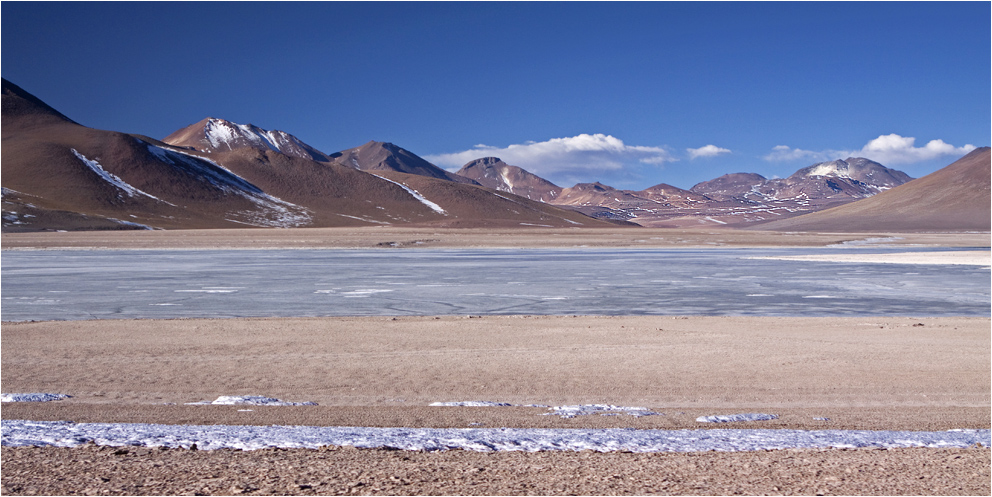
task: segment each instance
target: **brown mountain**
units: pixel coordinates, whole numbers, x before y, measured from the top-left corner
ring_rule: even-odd
[[[588,183],[565,189],[552,203],[575,209],[595,217],[626,220],[649,227],[736,226],[796,216],[865,198],[906,182],[911,178],[901,172],[863,158],[848,159],[815,164],[799,170],[788,178],[770,180],[754,173],[735,173],[697,184],[689,191],[664,183],[641,191],[620,190],[597,183]]]
[[[701,224],[723,225],[743,221],[739,218],[723,221],[712,217],[725,215],[729,211],[741,208],[742,202],[735,200],[717,200],[701,194],[663,183],[640,191],[620,190],[598,183],[587,183],[564,189],[560,197],[553,203],[578,210],[594,217],[629,221],[646,227],[674,227],[697,226]]]
[[[409,151],[390,143],[384,142],[371,141],[361,146],[335,153],[330,155],[331,160],[339,164],[356,169],[369,172],[390,171],[426,176],[460,183],[473,184],[479,184],[472,180],[444,170]]]
[[[757,191],[761,186],[768,182],[768,179],[756,173],[732,173],[721,176],[717,178],[699,183],[690,188],[690,191],[708,196],[712,198],[725,200],[734,198],[747,199],[751,196],[758,195],[762,195]]]
[[[552,203],[561,194],[562,188],[550,182],[519,167],[510,165],[495,157],[487,157],[472,161],[464,165],[456,174],[466,177],[475,181],[479,184],[495,190],[507,192],[529,199]]]
[[[184,227],[235,227],[244,222],[266,223],[273,208],[293,212],[295,208],[266,197],[258,188],[212,162],[185,151],[171,150],[168,145],[146,137],[84,127],[70,120],[14,84],[3,79],[2,109],[3,227],[5,231],[48,229],[133,229],[152,226],[175,228]]]
[[[278,148],[251,146],[233,139],[228,150],[200,151],[166,143],[144,136],[92,129],[73,122],[22,89],[4,80],[2,105],[3,231],[28,231],[66,229],[115,229],[340,226],[400,225],[471,226],[607,226],[602,222],[577,213],[474,185],[386,170],[371,174],[336,163],[315,161]]]
[[[325,154],[288,133],[276,130],[268,131],[251,124],[244,125],[210,117],[174,132],[161,141],[180,147],[187,147],[197,151],[206,152],[228,151],[239,148],[252,148],[260,150],[272,150],[289,156],[324,162],[329,162],[330,158]]]
[[[791,200],[799,206],[813,203],[817,207],[869,197],[887,189],[903,184],[912,179],[904,173],[863,158],[847,158],[849,159],[818,163],[801,169],[785,179],[767,179],[757,174],[743,173],[728,174],[693,186],[690,190],[713,198],[746,200],[762,202],[778,202]]]
[[[988,231],[992,226],[992,197],[990,193],[992,162],[989,146],[975,150],[951,164],[933,173],[882,192],[875,196],[837,207],[789,219],[762,224],[755,229],[794,231],[850,231],[863,232],[886,231],[928,231],[967,230]]]

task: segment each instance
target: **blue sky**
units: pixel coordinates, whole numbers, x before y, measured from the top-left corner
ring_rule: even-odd
[[[328,153],[376,140],[392,142],[447,168],[456,168],[470,159],[494,154],[564,186],[597,180],[620,188],[642,189],[663,182],[684,188],[732,171],[783,177],[811,163],[854,155],[868,156],[917,178],[950,163],[973,146],[989,146],[991,101],[990,2],[683,3],[671,2],[602,3],[150,2],[2,2],[2,75],[80,123],[97,128],[138,133],[159,138],[208,116],[285,131]]]

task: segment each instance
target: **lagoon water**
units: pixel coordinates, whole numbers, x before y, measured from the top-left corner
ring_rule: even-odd
[[[201,317],[300,317],[304,316],[573,314],[604,315],[904,316],[990,316],[990,272],[987,267],[752,260],[752,256],[806,254],[855,249],[807,249],[604,250],[592,249],[193,250],[4,251],[2,259],[2,317],[3,321]],[[886,249],[856,249],[877,254]]]

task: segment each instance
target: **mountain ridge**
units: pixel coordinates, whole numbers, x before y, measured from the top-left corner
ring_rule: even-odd
[[[410,224],[450,226],[569,226],[630,221],[648,227],[695,227],[786,226],[776,222],[874,197],[917,181],[902,172],[864,158],[852,157],[808,165],[786,178],[768,179],[756,173],[732,173],[683,189],[663,182],[642,190],[621,190],[595,181],[564,188],[493,156],[467,162],[457,173],[446,171],[394,143],[374,141],[329,155],[285,132],[209,117],[171,133],[161,141],[141,135],[98,130],[81,125],[4,78],[3,83],[3,230],[59,229],[209,228],[247,225],[281,227]],[[946,174],[928,182],[946,181],[970,193],[969,186]],[[983,192],[961,194],[978,202],[989,196]]]
[[[2,206],[4,231],[131,229],[189,229],[250,227],[296,227],[404,225],[411,226],[544,226],[559,227],[611,225],[574,212],[488,190],[478,185],[388,171],[372,174],[332,162],[323,162],[287,154],[286,148],[235,140],[228,150],[202,151],[191,145],[175,145],[139,135],[89,128],[69,119],[4,79],[3,84]],[[443,206],[443,212],[434,211],[427,202]],[[260,128],[247,126],[243,129],[257,134]]]
[[[469,178],[484,186],[500,191],[510,192],[519,196],[543,202],[551,202],[561,194],[562,188],[543,178],[516,166],[509,165],[497,157],[484,157],[466,163],[456,174]]]
[[[357,147],[330,154],[330,159],[334,162],[349,167],[364,171],[393,171],[431,177],[459,183],[478,185],[475,181],[444,170],[409,151],[388,142],[379,142],[374,140]]]

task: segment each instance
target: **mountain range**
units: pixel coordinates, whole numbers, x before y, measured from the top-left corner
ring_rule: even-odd
[[[907,174],[860,157],[813,164],[786,178],[769,179],[753,173],[734,173],[700,183],[687,190],[663,183],[640,191],[620,190],[598,183],[581,183],[565,189],[496,157],[484,157],[465,164],[457,173],[447,171],[394,144],[376,141],[335,153],[324,153],[286,132],[214,118],[202,119],[159,140],[141,135],[92,129],[77,123],[7,80],[3,80],[2,113],[3,231],[255,227],[309,227],[399,225],[450,227],[490,227],[535,226],[560,227],[635,225],[658,227],[719,226],[786,228],[815,211],[831,212],[838,206],[875,205],[865,213],[888,209],[884,203],[865,204],[868,199],[900,203],[898,219],[916,220],[928,227],[940,225],[940,208],[955,204],[954,219],[968,219],[960,226],[980,224],[988,230],[988,147],[969,154],[971,167],[954,166],[949,173],[912,181]],[[943,192],[927,208],[929,217],[909,216],[906,211],[936,190]],[[975,177],[985,190],[974,192]],[[955,187],[972,193],[955,194]],[[912,223],[897,224],[908,230]]]
[[[577,212],[484,188],[467,179],[452,181],[447,174],[411,153],[391,144],[375,142],[334,155],[323,154],[288,134],[209,118],[175,132],[161,141],[141,135],[92,129],[78,124],[14,84],[3,79],[2,97],[3,231],[186,228],[421,225],[445,227],[574,226],[612,226],[606,221],[594,219]],[[389,168],[390,163],[407,167]]]
[[[622,190],[599,183],[581,183],[569,188],[562,188],[518,167],[510,165],[495,157],[488,157],[469,162],[457,174],[473,179],[483,186],[579,211],[596,218],[632,221],[642,226],[661,227],[680,227],[706,225],[742,225],[791,217],[862,199],[903,184],[913,179],[904,173],[863,158],[851,158],[815,164],[802,169],[785,179],[768,179],[755,173],[734,173],[700,183],[687,190],[663,183],[640,191]]]

